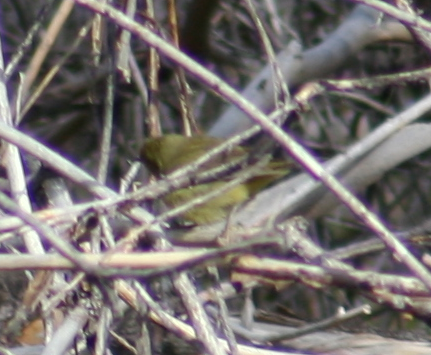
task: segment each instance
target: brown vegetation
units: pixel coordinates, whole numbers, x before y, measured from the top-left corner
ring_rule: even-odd
[[[291,353],[334,354],[424,354],[430,351],[427,339],[431,322],[429,257],[431,196],[429,152],[431,141],[429,80],[431,49],[431,23],[426,2],[353,0],[261,1],[178,0],[138,2],[131,0],[109,4],[93,0],[33,1],[5,0],[0,3],[0,136],[1,140],[0,219],[0,342],[17,354],[109,353],[212,354]],[[295,160],[297,171],[233,210],[222,223],[200,226],[180,226],[176,217],[215,196],[201,196],[169,211],[156,201],[176,189],[199,184],[205,161],[232,151],[239,144],[249,146],[253,159],[248,160],[242,178],[268,154]],[[227,139],[200,158],[155,182],[137,160],[144,139],[168,133],[204,134]],[[243,164],[207,173],[205,179],[216,180],[234,168],[240,183]]]

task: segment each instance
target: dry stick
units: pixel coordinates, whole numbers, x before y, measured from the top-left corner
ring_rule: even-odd
[[[250,272],[266,271],[271,272],[278,270],[276,276],[285,278],[300,277],[300,275],[307,274],[309,279],[324,285],[336,285],[345,284],[346,280],[351,280],[351,283],[365,285],[373,292],[390,290],[394,294],[412,297],[428,297],[428,292],[423,283],[414,277],[389,274],[381,274],[377,277],[375,272],[369,271],[354,270],[348,265],[333,259],[324,259],[325,266],[312,266],[303,263],[284,261],[278,259],[264,258],[259,259],[247,255],[238,259],[237,267]],[[150,277],[158,277],[168,274],[173,271],[204,264],[218,264],[223,257],[228,258],[221,262],[233,264],[229,261],[234,256],[254,247],[255,248],[273,246],[281,248],[280,244],[272,243],[263,237],[258,241],[253,243],[248,247],[246,243],[223,250],[201,250],[145,253],[85,254],[78,254],[81,259],[92,265],[98,264],[110,273],[110,276],[125,276],[142,275]],[[68,259],[58,254],[31,255],[25,254],[18,255],[2,254],[0,261],[0,270],[24,270],[28,269],[41,270],[76,270],[76,265]],[[76,281],[71,282],[71,288],[81,280],[82,276],[78,275]],[[53,301],[53,308],[59,300],[58,299]]]
[[[64,354],[72,345],[74,340],[79,332],[82,330],[89,317],[89,311],[82,306],[78,306],[70,312],[65,320],[55,334],[51,341],[47,344],[42,353],[42,355]]]
[[[35,53],[31,62],[25,74],[25,81],[23,87],[23,94],[24,100],[27,96],[28,91],[35,79],[40,70],[40,68],[48,52],[52,46],[59,32],[69,15],[73,8],[74,4],[73,0],[63,0],[54,18],[50,24],[47,30],[43,39]]]
[[[149,132],[151,137],[156,137],[161,135],[160,114],[158,104],[159,80],[159,75],[160,59],[156,49],[151,47],[149,50],[148,61],[148,65],[149,69],[148,74],[148,106],[146,107],[147,111],[147,121]],[[146,15],[150,20],[147,25],[153,28],[152,23],[157,23],[154,18],[154,7],[153,0],[148,0],[147,3]]]
[[[345,98],[361,103],[369,107],[378,112],[379,111],[385,115],[392,116],[396,114],[395,110],[394,110],[379,102],[363,94],[358,93],[354,92],[334,91],[328,91],[329,95]]]
[[[55,309],[59,308],[59,304],[64,302],[68,295],[69,295],[81,285],[87,275],[83,272],[77,272],[70,281],[68,280],[67,284],[62,286],[62,290],[53,295],[45,302],[43,310],[44,313],[51,312]],[[52,270],[57,271],[61,268],[53,267]],[[32,269],[32,265],[29,263],[27,269]],[[54,254],[45,254],[44,257],[47,257]]]
[[[122,252],[111,251],[100,254],[77,253],[82,260],[92,265],[99,265],[101,272],[104,276],[121,275],[135,275],[155,278],[200,265],[205,265],[231,263],[231,259],[236,255],[248,251],[271,247],[275,247],[279,249],[284,248],[285,244],[283,239],[271,237],[264,231],[259,231],[259,236],[251,240],[235,244],[231,246],[221,248],[175,251],[166,251],[138,253],[131,252]],[[28,255],[28,254],[13,255],[9,254],[0,254],[0,270],[23,270],[31,268],[37,270],[53,270],[57,269],[68,270],[76,269],[76,265],[68,259],[57,254]]]
[[[138,90],[143,105],[146,106],[148,105],[148,97],[149,93],[147,85],[144,79],[143,78],[141,69],[140,69],[135,56],[133,52],[131,52],[129,56],[129,63],[131,70],[132,74],[133,82]]]
[[[331,327],[351,319],[356,318],[359,316],[371,314],[371,305],[365,304],[347,311],[343,313],[337,314],[333,316],[323,320],[300,327],[294,330],[289,331],[263,337],[262,341],[266,343],[267,342],[278,342],[284,340],[292,339],[303,335],[312,333],[326,328]]]
[[[104,184],[106,181],[108,173],[111,143],[112,136],[113,118],[114,83],[114,77],[113,72],[110,72],[106,79],[106,95],[104,107],[104,115],[103,130],[100,148],[100,162],[97,171],[97,179],[100,183]],[[108,225],[106,213],[101,213],[99,216],[99,222],[97,227],[91,233],[91,252],[100,252],[101,244],[101,238],[102,232],[101,225],[106,226],[105,230],[107,233],[107,240],[110,240],[108,236],[112,235],[110,227],[108,229]],[[107,61],[112,65],[112,59]]]
[[[154,335],[154,333],[150,333],[148,322],[142,321],[141,324],[140,330],[140,334],[141,334],[139,338],[136,342],[136,350],[137,354],[152,354],[152,343],[151,339],[154,339],[150,336]],[[145,319],[149,318],[147,317],[147,315]]]
[[[175,334],[179,334],[183,338],[190,340],[196,339],[195,333],[192,327],[182,322],[176,318],[166,313],[160,306],[147,292],[138,282],[134,282],[134,286],[139,296],[126,292],[126,283],[122,280],[116,280],[116,287],[123,299],[124,299],[136,309],[137,307],[136,303],[139,302],[138,298],[146,303],[149,308],[151,318],[160,324],[163,324],[166,328]],[[242,345],[238,345],[239,353],[242,355],[280,355],[280,352],[276,351],[254,348],[256,347]],[[225,340],[219,340],[217,345],[224,350],[228,348]],[[298,355],[285,351],[283,355]]]
[[[229,349],[229,353],[232,355],[239,355],[238,344],[235,335],[228,322],[229,312],[225,299],[223,297],[223,292],[221,286],[221,282],[219,273],[217,267],[210,266],[207,267],[207,271],[210,276],[215,284],[209,292],[213,295],[214,299],[212,300],[216,303],[217,309],[216,317],[221,326],[221,328],[224,333]],[[205,302],[200,293],[199,298],[202,302]]]
[[[316,332],[319,330],[325,329],[339,324],[343,322],[359,316],[367,315],[371,313],[371,307],[368,305],[362,305],[346,312],[343,314],[338,314],[323,320],[293,329],[276,331],[267,335],[260,334],[251,330],[246,329],[238,323],[232,321],[232,317],[230,323],[236,334],[237,334],[249,340],[266,344],[269,343],[279,342],[284,340],[288,340]]]
[[[183,68],[179,66],[175,66],[175,79],[179,89],[179,104],[183,126],[183,132],[186,136],[190,136],[194,133],[200,132],[199,128],[194,116],[191,101],[191,96],[190,94],[191,90],[187,82],[186,76]],[[179,35],[177,11],[176,0],[168,0],[168,10],[170,30],[173,43],[178,49],[180,47],[179,42]]]
[[[80,4],[85,5],[95,11],[103,14],[113,20],[122,27],[126,28],[150,45],[158,50],[172,60],[181,65],[192,74],[212,88],[221,96],[233,103],[247,114],[253,121],[261,126],[263,130],[270,134],[278,143],[286,149],[288,153],[311,173],[317,179],[323,182],[356,215],[370,227],[408,268],[423,281],[429,290],[431,290],[431,276],[428,271],[389,230],[385,226],[374,213],[368,211],[365,205],[337,180],[322,167],[318,161],[288,134],[268,119],[258,108],[242,97],[239,93],[216,76],[197,63],[192,60],[149,30],[141,26],[136,22],[128,18],[119,11],[110,6],[100,4],[93,0],[74,0]]]
[[[225,350],[218,346],[218,341],[208,317],[201,303],[202,301],[198,296],[193,285],[185,273],[181,273],[173,277],[173,284],[176,290],[179,294],[190,318],[196,333],[197,337],[205,346],[208,352],[212,354],[224,354]],[[233,346],[236,351],[239,348],[234,344],[228,342],[229,346]]]
[[[30,214],[32,210],[25,179],[24,171],[20,155],[17,147],[6,142],[3,142],[4,148],[3,154],[5,158],[5,164],[13,198],[21,209]],[[7,92],[5,77],[2,76],[0,80],[0,122],[7,127],[12,127],[13,123]],[[44,249],[38,235],[32,230],[31,230],[23,234],[27,250],[33,254],[40,254],[44,253]],[[0,43],[0,71],[4,70],[4,66],[1,40]]]
[[[132,185],[135,180],[136,182],[138,172],[141,170],[142,166],[141,162],[136,161],[132,163],[131,163],[126,173],[122,176],[120,180],[119,193],[120,195],[124,195],[129,190]]]
[[[373,0],[350,0],[351,2],[359,4],[363,4],[380,11],[402,22],[413,26],[429,32],[431,31],[431,22],[426,20],[423,18],[405,11],[401,10],[390,4],[386,2]]]
[[[188,315],[195,330],[198,340],[204,344],[207,352],[216,355],[223,355],[228,353],[225,350],[219,346],[217,337],[208,316],[203,307],[202,302],[197,295],[195,287],[184,272],[173,277],[172,281],[176,291],[180,293],[180,297],[187,311]]]
[[[426,317],[429,313],[429,308],[424,308],[423,305],[430,301],[429,293],[421,281],[411,277],[402,277],[401,280],[399,275],[383,275],[368,271],[360,271],[356,270],[313,266],[289,261],[280,261],[279,259],[263,258],[258,258],[253,255],[236,258],[237,262],[234,267],[236,278],[241,278],[242,274],[249,275],[263,275],[267,281],[275,278],[274,285],[284,284],[291,282],[285,280],[296,280],[313,288],[323,288],[332,286],[349,288],[350,287],[359,285],[368,291],[364,292],[364,296],[370,299],[374,302],[387,305],[399,311],[406,311],[420,317]],[[419,301],[416,297],[420,297]]]
[[[414,39],[410,31],[401,23],[396,20],[385,21],[379,26],[378,30],[375,34],[376,41],[381,42],[385,42],[383,41],[390,42],[399,41],[403,42],[412,43]]]
[[[130,270],[153,270],[156,268],[164,268],[168,267],[174,270],[183,264],[193,265],[198,263],[205,259],[217,257],[217,254],[213,254],[209,251],[201,250],[197,251],[173,252],[139,253],[91,254],[76,253],[81,259],[90,264],[99,264],[104,268],[127,268]],[[19,255],[1,254],[0,265],[0,270],[23,270],[27,269],[42,270],[71,270],[76,269],[75,263],[68,258],[55,254],[32,255],[24,254]],[[126,269],[123,274],[128,274]],[[167,270],[162,270],[165,275]]]
[[[326,40],[314,47],[303,51],[292,49],[292,45],[288,46],[277,55],[277,60],[285,81],[292,87],[297,86],[302,83],[324,77],[344,63],[346,59],[369,44],[376,41],[377,24],[379,12],[364,6],[357,6],[348,17]],[[243,97],[254,103],[261,110],[269,113],[273,108],[274,89],[271,66],[267,64],[251,81],[241,93]],[[249,128],[251,123],[245,112],[234,105],[230,105],[226,111],[219,117],[209,130],[209,134],[220,137],[230,136]]]
[[[90,20],[86,25],[81,28],[75,41],[71,45],[68,49],[64,56],[60,58],[56,64],[50,69],[41,82],[31,95],[32,96],[25,95],[25,104],[19,112],[19,116],[15,119],[18,124],[21,121],[23,117],[40,96],[45,88],[46,88],[53,78],[57,73],[61,67],[80,44],[87,34],[89,30],[92,25],[93,20]]]
[[[123,30],[120,35],[117,45],[119,47],[118,51],[117,68],[122,75],[124,79],[127,83],[130,83],[131,73],[129,62],[129,57],[131,53],[131,48],[130,43],[131,33],[125,30]],[[136,0],[128,0],[126,6],[126,14],[131,17],[135,17],[136,9]]]
[[[57,235],[51,227],[35,218],[32,214],[25,211],[17,205],[4,194],[0,192],[0,205],[4,208],[20,218],[30,226],[41,236],[42,236],[62,255],[71,261],[77,266],[81,266],[85,269],[89,269],[89,264],[84,259],[80,257],[80,253],[64,240]]]
[[[102,38],[101,40],[103,26],[102,17],[100,14],[96,14],[94,18],[93,26],[92,27],[91,38],[92,52],[91,54],[93,59],[93,63],[94,67],[96,67],[100,65],[102,50]]]
[[[65,288],[66,280],[64,273],[58,272],[52,273],[46,271],[42,273],[37,273],[35,279],[43,275],[46,283],[44,287],[34,287],[34,280],[29,285],[28,290],[32,290],[33,295],[31,303],[27,303],[27,310],[35,309],[38,301],[40,305],[45,324],[45,340],[51,339],[55,326],[56,314],[64,313],[54,306],[53,297],[49,297],[49,302],[47,294],[42,300],[41,296],[47,293],[48,286],[50,290],[56,290],[55,294],[59,299],[64,300],[71,283],[67,281],[67,285]],[[43,180],[40,187],[43,190],[47,200],[46,205],[58,207],[68,207],[73,205],[72,199],[65,182],[64,178],[57,176],[55,177],[49,177]],[[56,225],[52,227],[52,234],[55,233],[60,240],[68,239],[64,237],[70,225]],[[39,234],[42,238],[45,235],[39,232]],[[70,223],[77,223],[75,219]],[[49,228],[45,223],[44,228]],[[83,275],[83,272],[78,272],[78,274]],[[54,304],[58,307],[58,301]]]
[[[106,80],[106,91],[104,108],[103,123],[103,129],[101,142],[100,147],[100,159],[97,172],[97,181],[103,184],[106,180],[108,172],[109,164],[111,141],[112,138],[113,120],[114,88],[114,76],[112,72],[108,76]]]
[[[196,289],[188,276],[185,272],[178,273],[171,278],[176,292],[180,295],[180,297],[195,331],[197,339],[204,345],[206,352],[212,355],[224,355],[228,353],[223,348],[219,347],[218,340],[214,329],[206,312],[205,311],[197,293]],[[158,247],[161,249],[165,249],[170,248],[170,244],[165,240],[159,240]]]
[[[109,334],[108,329],[110,329],[113,322],[113,313],[111,308],[106,304],[104,304],[101,309],[101,314],[98,323],[96,333],[95,350],[94,354],[105,354],[108,352],[105,350],[109,348],[108,341]]]
[[[279,65],[276,59],[275,53],[268,36],[265,30],[253,4],[252,0],[246,0],[246,4],[251,17],[255,25],[265,50],[271,68],[274,85],[274,99],[275,107],[279,109],[284,106],[290,100],[290,96],[286,81],[284,79]],[[285,103],[282,106],[281,103]]]
[[[326,90],[336,89],[341,91],[358,89],[367,90],[392,85],[404,85],[404,82],[425,82],[429,79],[431,72],[431,67],[404,72],[391,74],[373,76],[364,78],[354,79],[332,79],[319,81],[319,83],[325,87],[319,89],[318,93],[322,93]]]
[[[428,53],[428,55],[431,54],[431,34],[427,31],[422,30],[414,26],[410,26],[410,28],[412,32],[421,44],[427,49]],[[410,3],[410,1],[404,0],[397,0],[399,1],[395,1],[395,3],[399,9],[408,13],[415,17],[419,17],[419,13],[415,11],[412,7]]]
[[[13,56],[10,60],[5,70],[4,74],[7,82],[8,81],[17,68],[18,64],[21,60],[28,49],[32,44],[37,33],[38,33],[47,14],[50,5],[46,3],[42,5],[42,8],[35,23],[32,26],[28,32],[26,38],[20,43]]]
[[[93,194],[100,198],[114,198],[118,196],[114,191],[99,183],[90,175],[57,153],[48,148],[34,139],[21,132],[16,129],[9,126],[2,122],[0,122],[0,137],[24,150],[48,165],[61,174],[67,177],[76,183],[85,187]]]
[[[277,5],[274,0],[264,0],[266,7],[268,13],[269,21],[273,30],[278,37],[281,37],[284,32],[283,29],[284,26],[289,26],[284,24],[286,21],[283,14],[279,13],[277,10]],[[283,19],[280,17],[283,16]]]
[[[112,330],[110,330],[110,334],[113,340],[117,341],[123,348],[129,351],[134,355],[138,354],[137,349],[133,346],[124,338]]]
[[[429,299],[429,294],[422,282],[415,278],[410,277],[401,279],[399,275],[384,275],[366,271],[355,271],[352,266],[334,258],[312,242],[306,233],[306,222],[300,217],[296,217],[289,220],[289,223],[281,224],[276,227],[279,232],[285,234],[289,241],[289,245],[302,260],[318,260],[322,267],[321,274],[310,269],[298,267],[288,268],[289,272],[283,277],[286,278],[298,277],[302,280],[313,280],[310,284],[312,287],[314,283],[325,285],[333,284],[346,286],[347,285],[360,285],[365,291],[364,296],[376,302],[385,303],[395,309],[407,311],[412,313],[417,316],[424,317],[427,311],[420,305],[416,304],[414,297],[420,294],[426,299]],[[275,269],[282,272],[280,267],[270,263],[269,266],[275,266]],[[308,277],[302,279],[300,275],[304,275],[304,271]]]
[[[94,208],[96,210],[109,208],[112,204],[113,201],[101,200],[99,201],[95,201],[83,203],[77,203],[71,206],[64,207],[58,208],[60,207],[51,208],[34,212],[33,214],[37,219],[53,225],[74,221],[76,217],[86,211]],[[4,216],[0,218],[0,232],[2,235],[0,239],[0,243],[8,238],[4,238],[5,232],[12,231],[21,228],[26,228],[25,224],[18,218],[14,216]]]

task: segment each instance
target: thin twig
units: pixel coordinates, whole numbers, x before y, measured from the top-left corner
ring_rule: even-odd
[[[21,210],[26,213],[31,213],[32,209],[25,179],[24,170],[20,154],[17,146],[4,142],[4,151],[3,153],[6,158],[5,164],[11,191],[13,198]],[[5,79],[3,76],[0,80],[0,123],[6,127],[6,129],[12,128],[13,124],[10,104],[9,103]],[[40,254],[44,253],[44,249],[39,237],[36,232],[31,230],[23,234],[27,250],[34,254]],[[1,40],[0,43],[0,71],[4,69],[4,65]]]
[[[40,68],[45,58],[55,41],[61,29],[72,10],[74,6],[74,0],[63,0],[58,9],[56,14],[50,24],[41,43],[40,43],[25,74],[25,81],[23,87],[23,98],[26,99],[28,91],[40,71]]]
[[[0,205],[4,208],[20,218],[27,224],[33,228],[39,235],[43,237],[62,255],[78,266],[82,267],[84,269],[88,269],[88,264],[80,257],[78,252],[69,244],[66,241],[59,237],[51,227],[44,223],[38,220],[31,214],[23,210],[18,206],[4,194],[0,192]]]
[[[318,322],[313,323],[296,329],[294,331],[290,331],[283,333],[266,336],[260,341],[267,342],[278,342],[284,340],[292,339],[303,335],[308,334],[315,332],[319,330],[326,329],[337,324],[356,318],[360,316],[367,315],[371,314],[371,309],[370,305],[365,304],[350,310],[346,312],[339,313],[333,316]]]
[[[366,5],[377,10],[381,11],[386,14],[404,23],[429,32],[431,31],[431,22],[426,20],[422,17],[417,16],[417,14],[408,12],[404,10],[398,8],[388,3],[383,1],[373,0],[349,0],[354,3]]]
[[[114,75],[111,71],[106,80],[106,90],[104,110],[103,121],[103,126],[102,137],[100,145],[100,158],[97,173],[97,179],[100,183],[104,184],[107,178],[109,165],[109,161],[111,154],[111,144],[113,124],[113,116],[114,94],[115,87],[114,84]]]

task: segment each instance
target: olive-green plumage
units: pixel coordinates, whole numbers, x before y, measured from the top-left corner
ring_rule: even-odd
[[[151,173],[159,177],[167,174],[194,161],[224,141],[220,139],[203,135],[188,137],[175,134],[170,134],[160,137],[147,139],[141,149],[140,157]],[[182,221],[198,225],[203,225],[213,223],[225,219],[233,208],[245,201],[274,181],[279,179],[289,173],[289,163],[284,161],[277,161],[273,160],[253,177],[204,203],[185,212],[181,216]],[[227,176],[213,182],[204,183],[177,190],[163,197],[164,203],[170,208],[175,208],[195,198],[220,188],[233,177]],[[236,146],[228,151],[220,154],[213,158],[198,170],[199,172],[226,164],[245,157],[249,154],[245,148]]]

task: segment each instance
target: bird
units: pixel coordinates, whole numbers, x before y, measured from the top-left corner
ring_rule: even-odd
[[[234,186],[207,201],[189,209],[181,214],[176,220],[184,225],[207,225],[226,219],[234,207],[239,205],[246,201],[273,182],[287,175],[291,170],[292,163],[286,160],[277,160],[273,159],[254,175],[245,181]],[[140,150],[140,158],[151,174],[160,178],[194,161],[199,158],[210,150],[223,143],[224,139],[203,135],[199,135],[188,137],[177,134],[169,134],[158,137],[152,137],[145,140]],[[209,192],[221,189],[234,178],[227,171],[226,175],[209,182],[200,183],[187,187],[178,189],[163,196],[162,200],[167,208],[175,208]],[[235,146],[212,158],[198,169],[198,173],[214,168],[246,158],[251,154],[247,148],[240,146]]]

